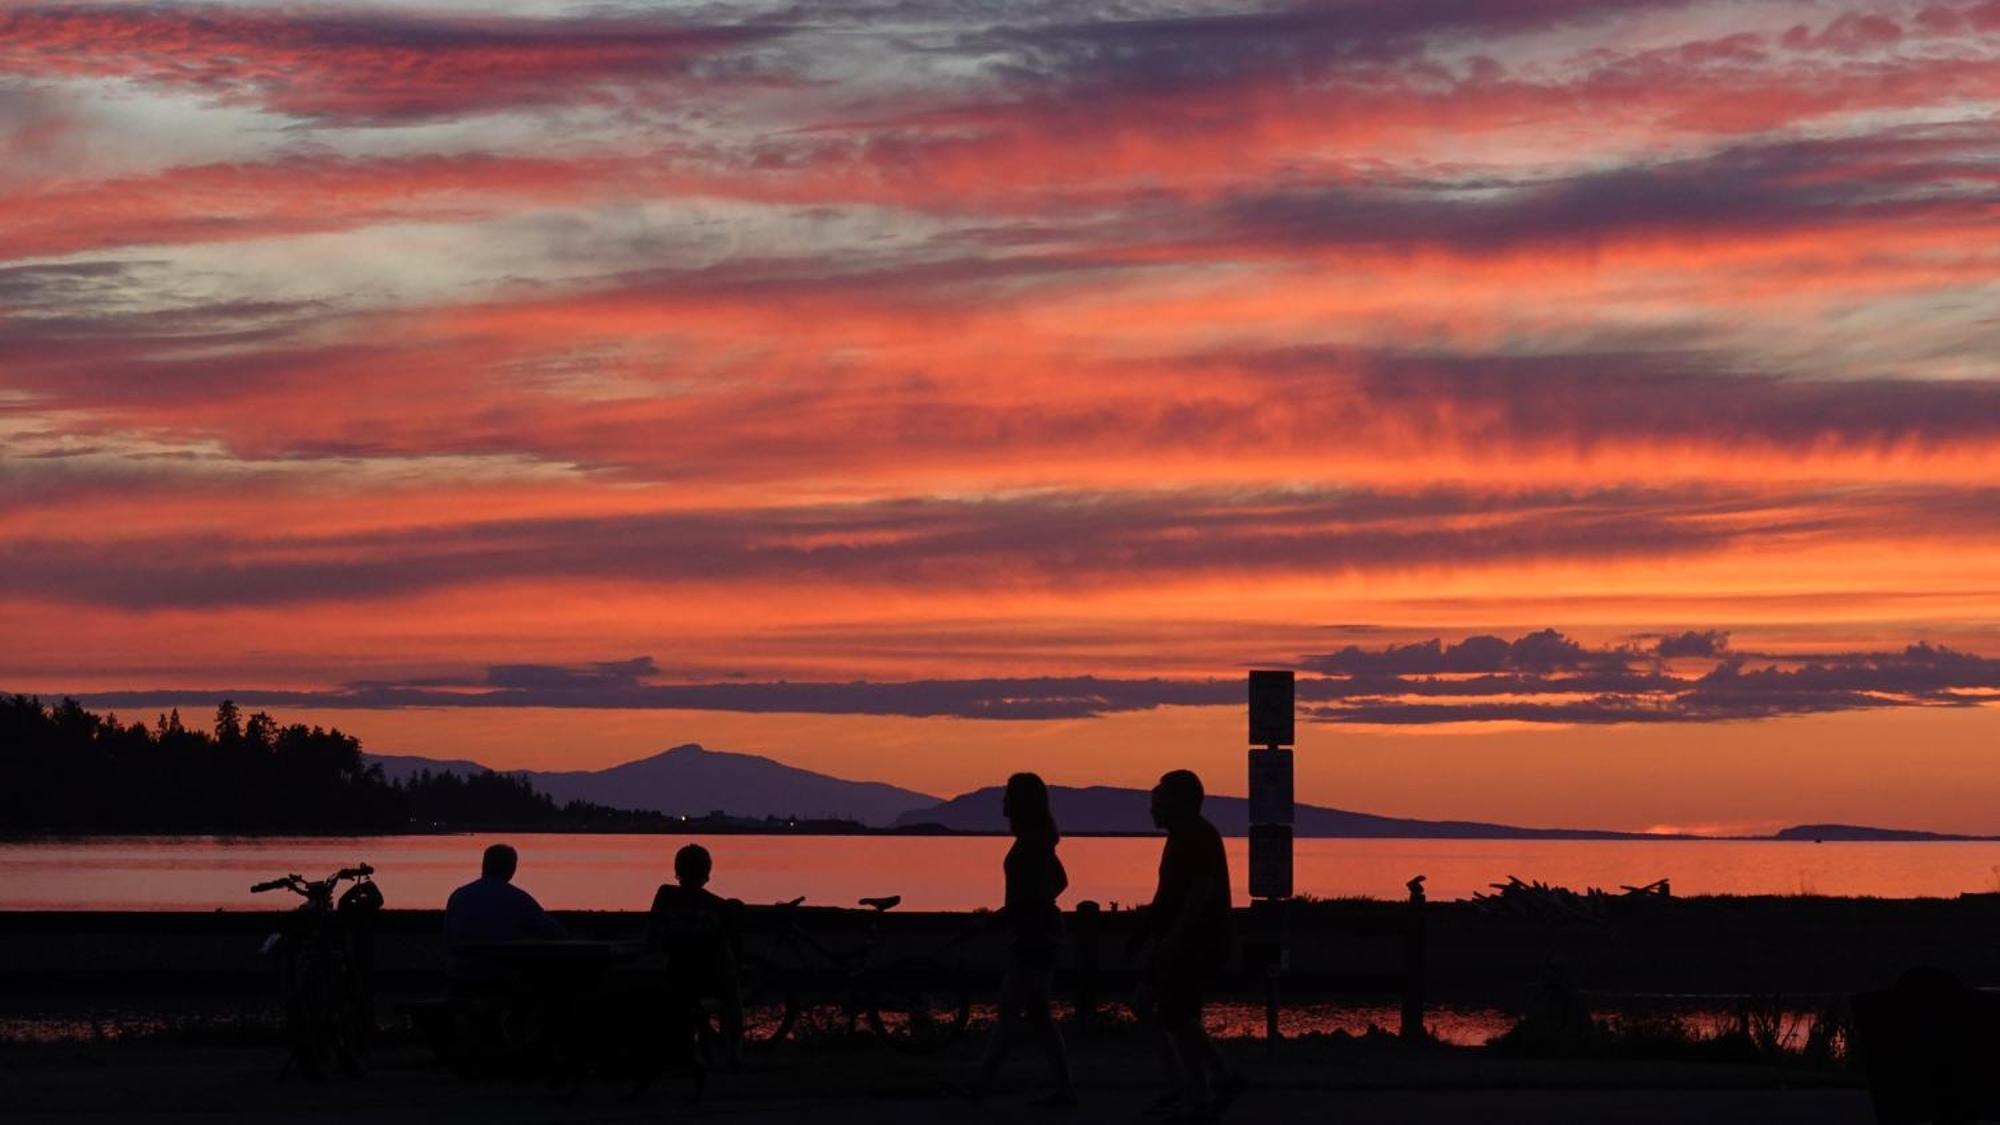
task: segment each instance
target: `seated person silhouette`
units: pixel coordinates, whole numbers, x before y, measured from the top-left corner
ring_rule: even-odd
[[[445,934],[448,948],[447,979],[453,988],[476,987],[493,982],[500,976],[500,966],[492,959],[460,948],[470,943],[499,942],[563,937],[563,928],[546,913],[532,895],[511,883],[518,866],[518,853],[508,844],[495,844],[484,850],[480,877],[456,889],[448,898],[445,910]]]
[[[679,995],[694,1003],[715,1000],[725,1054],[732,1063],[739,1057],[743,1019],[738,973],[736,914],[742,903],[717,896],[706,888],[714,868],[711,853],[701,845],[691,843],[677,851],[674,861],[675,882],[659,886],[648,917],[647,944],[665,954],[668,973]]]

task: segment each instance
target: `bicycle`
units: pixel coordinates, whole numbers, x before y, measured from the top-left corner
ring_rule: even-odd
[[[372,881],[373,867],[362,863],[315,882],[295,873],[251,886],[252,894],[287,889],[303,898],[284,930],[268,936],[259,951],[277,959],[286,1032],[292,1050],[283,1072],[295,1065],[310,1078],[323,1077],[330,1062],[351,1078],[362,1074],[367,1040],[373,1023],[366,978],[370,951],[365,921],[382,903],[381,891]],[[341,882],[353,882],[336,904],[333,893]]]
[[[884,966],[874,963],[881,940],[881,916],[901,903],[900,895],[858,900],[869,912],[860,945],[834,949],[805,930],[794,915],[803,898],[775,905],[787,918],[777,933],[775,955],[747,956],[741,969],[746,1043],[763,1045],[833,1033],[853,1034],[863,1020],[879,1042],[899,1051],[921,1054],[942,1050],[958,1040],[970,1020],[971,994],[962,963],[943,956],[970,935],[955,937],[931,953],[902,956]]]

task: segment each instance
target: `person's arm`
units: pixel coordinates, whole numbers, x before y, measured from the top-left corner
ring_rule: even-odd
[[[1005,928],[1017,914],[1016,904],[1024,890],[1019,884],[1019,865],[1018,854],[1022,846],[1018,838],[1003,858],[1003,893],[1001,905],[993,910],[985,922],[985,930],[997,930]]]
[[[1017,843],[1005,866],[1006,883],[1005,903],[996,916],[996,923],[1026,918],[1040,918],[1067,886],[1067,877],[1051,839],[1038,839]]]
[[[1182,864],[1176,852],[1175,842],[1170,837],[1164,849],[1156,891],[1150,904],[1137,910],[1137,924],[1127,943],[1127,955],[1135,955],[1152,939],[1165,932],[1167,924],[1177,913],[1184,893],[1180,886]]]
[[[547,911],[540,908],[538,903],[538,936],[550,939],[559,939],[567,936],[567,930]]]
[[[515,888],[519,895],[518,901],[525,916],[526,925],[520,928],[527,934],[537,939],[557,939],[566,936],[565,930],[540,904],[533,896],[524,890]]]
[[[720,912],[722,927],[723,947],[735,962],[740,964],[743,958],[742,937],[745,906],[741,899],[727,898],[722,901]]]
[[[1218,835],[1193,853],[1186,867],[1186,885],[1183,898],[1171,922],[1163,920],[1161,924],[1164,928],[1160,941],[1161,947],[1178,951],[1204,948],[1213,935],[1202,931],[1219,923],[1213,916],[1212,904],[1218,901],[1227,904],[1230,900],[1227,878],[1226,857]]]
[[[1159,944],[1162,949],[1180,950],[1185,948],[1203,923],[1202,914],[1214,891],[1218,874],[1213,864],[1205,862],[1191,865],[1184,897],[1171,917],[1161,918]]]
[[[643,940],[649,948],[658,949],[663,946],[665,935],[663,923],[663,916],[667,906],[668,889],[663,883],[657,890],[648,912]]]
[[[529,920],[531,924],[527,933],[546,939],[556,939],[556,937],[568,937],[568,933],[556,919],[556,915],[542,909],[542,904],[532,895],[528,895],[528,905],[535,908]]]

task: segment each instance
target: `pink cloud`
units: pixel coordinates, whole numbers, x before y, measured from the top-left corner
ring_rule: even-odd
[[[155,5],[32,6],[0,12],[0,72],[40,78],[119,78],[257,106],[288,115],[351,123],[406,121],[598,98],[622,84],[679,80],[695,72],[701,61],[771,37],[773,29],[689,24],[658,16],[551,19],[427,16],[366,9]]]

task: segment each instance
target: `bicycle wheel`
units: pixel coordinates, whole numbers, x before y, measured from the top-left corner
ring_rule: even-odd
[[[295,951],[283,964],[281,982],[286,1033],[296,1065],[308,1079],[325,1078],[330,1063],[334,1061],[334,1009],[324,983],[323,967],[314,950]]]
[[[327,966],[329,1025],[329,1041],[334,1060],[347,1077],[360,1077],[365,1069],[369,1025],[372,1020],[352,973],[351,965],[344,956],[334,957]]]
[[[800,1000],[797,1018],[792,1025],[791,1036],[795,1042],[824,1045],[836,1045],[852,1041],[867,1017],[851,995],[813,993]]]
[[[751,957],[744,961],[739,970],[744,1025],[743,1040],[748,1047],[780,1043],[793,1032],[800,1014],[799,1000],[790,975],[775,963],[760,957]]]
[[[970,988],[959,966],[928,957],[905,958],[870,976],[868,1020],[871,1028],[882,1041],[900,1051],[921,1055],[945,1049],[961,1038],[969,1020],[971,1004]]]

